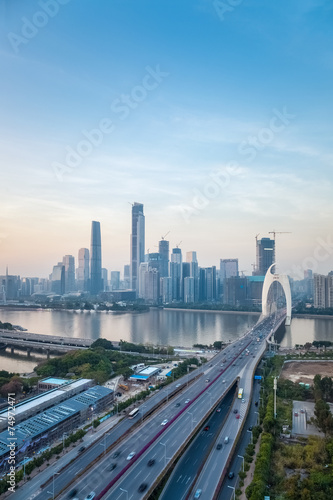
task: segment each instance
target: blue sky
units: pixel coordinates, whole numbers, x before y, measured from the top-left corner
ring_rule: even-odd
[[[47,276],[55,263],[68,253],[75,255],[80,247],[89,246],[91,220],[102,221],[103,265],[110,270],[121,269],[129,260],[130,201],[144,202],[146,218],[146,248],[154,251],[160,237],[168,231],[171,247],[182,240],[182,251],[197,250],[200,266],[217,265],[220,258],[239,257],[241,268],[250,272],[255,258],[255,234],[266,236],[273,229],[292,232],[278,238],[278,255],[281,269],[289,270],[294,266],[311,267],[325,273],[333,268],[331,251],[319,261],[313,257],[320,238],[325,241],[332,237],[332,141],[333,7],[331,1],[313,0],[269,2],[262,0],[244,0],[226,12],[222,20],[212,0],[48,0],[0,0],[1,28],[0,51],[1,147],[2,189],[0,217],[0,273],[8,265],[14,274]],[[65,158],[68,151],[78,151],[90,132],[106,121],[109,131],[101,133],[86,155],[78,154],[76,167]]]

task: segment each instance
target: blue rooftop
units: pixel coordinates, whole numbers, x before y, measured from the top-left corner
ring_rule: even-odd
[[[49,377],[49,378],[41,380],[40,383],[44,383],[53,384],[62,385],[68,383],[73,382],[72,380],[57,378],[53,377]]]

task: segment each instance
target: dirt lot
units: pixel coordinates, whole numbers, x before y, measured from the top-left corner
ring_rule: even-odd
[[[333,376],[333,362],[325,361],[293,361],[291,362],[285,363],[281,374],[281,378],[289,379],[294,382],[299,382],[308,383],[312,384],[314,376],[319,373],[322,376]]]

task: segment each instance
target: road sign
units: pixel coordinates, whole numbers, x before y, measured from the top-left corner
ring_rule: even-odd
[[[262,376],[256,375],[254,377],[255,380],[261,380],[262,378]]]

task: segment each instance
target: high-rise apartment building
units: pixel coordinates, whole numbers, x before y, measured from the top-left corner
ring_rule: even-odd
[[[215,301],[217,297],[217,293],[216,286],[217,282],[216,277],[216,266],[211,266],[213,267],[205,268],[205,300],[210,301]]]
[[[78,267],[76,271],[77,289],[79,291],[89,291],[89,250],[86,248],[80,248],[78,254]]]
[[[131,236],[130,255],[131,261],[130,268],[130,272],[131,288],[137,292],[138,292],[138,277],[139,267],[142,262],[144,262],[145,236],[145,217],[143,211],[144,205],[136,202],[132,206],[132,231]]]
[[[91,239],[90,262],[90,292],[92,295],[96,295],[103,290],[102,273],[101,245],[101,235],[100,222],[92,221],[91,234]]]
[[[75,278],[75,260],[74,256],[70,255],[65,255],[63,258],[63,263],[65,270],[65,293],[72,292],[76,291]]]
[[[194,289],[195,282],[193,277],[185,277],[184,280],[184,302],[187,303],[193,303],[195,302],[195,298]]]
[[[182,253],[180,248],[177,247],[172,250],[170,265],[170,272],[172,291],[172,300],[178,301],[182,300]]]
[[[167,304],[172,302],[172,281],[171,277],[161,277],[160,282],[160,293],[162,301],[163,304]]]
[[[314,274],[313,278],[314,292],[314,307],[317,308],[325,308],[327,303],[327,279],[326,275]]]
[[[274,262],[275,248],[275,240],[268,238],[262,238],[261,240],[257,240],[256,245],[256,275],[264,276],[269,268]]]
[[[159,241],[159,253],[161,256],[161,262],[160,273],[161,277],[168,277],[169,275],[169,241],[163,239]]]

